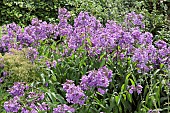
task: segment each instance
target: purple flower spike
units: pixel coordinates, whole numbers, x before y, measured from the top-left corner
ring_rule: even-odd
[[[13,87],[12,87],[7,91],[13,96],[23,96],[24,95],[24,91],[29,89],[29,88],[26,84],[25,82],[15,82]]]
[[[16,112],[17,113],[19,110],[21,106],[18,101],[19,99],[19,97],[15,96],[14,98],[4,103],[4,107],[7,113],[8,112]]]
[[[143,86],[142,88],[142,86],[138,84],[136,87],[136,92],[137,90],[138,95],[141,94]]]

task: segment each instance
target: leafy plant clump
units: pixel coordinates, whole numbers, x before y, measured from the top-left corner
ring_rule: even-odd
[[[31,57],[29,53],[28,55],[29,50],[27,49],[20,50],[12,49],[11,49],[9,53],[7,53],[4,55],[1,54],[0,58],[1,60],[1,65],[3,65],[3,72],[1,73],[8,73],[8,76],[4,78],[8,80],[6,80],[7,82],[10,78],[10,81],[22,81],[20,80],[27,82],[29,82],[33,80],[35,80],[39,77],[36,77],[37,65],[35,63],[31,62],[29,58]]]

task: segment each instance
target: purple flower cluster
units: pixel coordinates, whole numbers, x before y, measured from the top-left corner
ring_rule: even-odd
[[[13,84],[15,85],[9,89],[8,92],[13,96],[15,96],[12,99],[4,103],[4,107],[7,112],[19,112],[17,111],[21,110],[21,113],[38,113],[38,111],[50,110],[48,109],[50,109],[48,105],[44,102],[41,103],[41,102],[44,98],[44,93],[40,93],[30,92],[28,94],[24,93],[26,92],[24,91],[29,89],[29,87],[26,83],[22,82],[18,82]],[[27,109],[28,106],[31,109]]]
[[[126,32],[120,25],[118,25],[113,21],[108,21],[105,26],[107,27],[103,27],[99,20],[97,20],[94,16],[90,16],[87,12],[80,12],[77,18],[75,18],[74,23],[73,29],[71,33],[72,34],[67,35],[68,39],[68,43],[69,47],[73,49],[77,49],[79,47],[83,44],[83,41],[86,45],[86,49],[90,52],[89,53],[101,54],[101,51],[106,50],[104,51],[112,52],[115,48],[113,47],[116,47],[118,45],[124,46],[124,48],[126,48],[124,44],[129,43],[134,43],[133,40],[134,40],[130,32]]]
[[[83,90],[88,90],[90,88],[96,87],[99,93],[100,92],[102,94],[104,94],[106,92],[106,88],[109,86],[109,82],[113,81],[112,80],[112,75],[113,75],[111,70],[110,70],[105,66],[101,68],[100,68],[96,71],[97,70],[90,71],[88,75],[86,75],[82,76],[81,82],[80,85]]]
[[[2,35],[3,34],[2,38],[0,40],[0,51],[2,52],[6,52],[11,48],[15,48],[16,50],[16,48],[20,49],[21,47],[19,44],[18,46],[16,42],[18,41],[16,39],[18,34],[20,34],[22,30],[21,27],[14,23],[10,23],[12,24],[9,24],[6,26],[1,27],[3,28],[2,32],[3,31]]]
[[[46,22],[41,22],[43,21],[36,19],[38,18],[34,18],[31,23],[32,24],[24,28],[24,32],[20,34],[18,34],[17,41],[21,43],[19,44],[26,46],[26,47],[30,46],[35,47],[39,45],[39,41],[42,40],[42,41],[46,39],[51,37],[52,35],[53,37],[55,32],[56,26],[57,25],[49,24]]]
[[[15,82],[14,85],[7,91],[13,96],[23,96],[26,89],[27,91],[29,88],[28,84],[27,86],[25,82]]]
[[[156,49],[153,45],[150,45],[146,47],[136,48],[134,51],[134,55],[133,53],[132,59],[134,62],[138,62],[137,67],[139,68],[138,72],[147,72],[152,69],[153,69],[152,65],[147,65],[150,64],[156,63],[157,57],[157,53],[156,55],[157,50]]]
[[[31,110],[30,112],[30,109],[27,109],[24,107],[20,109],[22,109],[22,113],[27,113],[29,110],[29,113],[32,112],[30,113],[38,113],[38,111],[46,111],[50,109],[48,105],[49,104],[47,104],[44,102],[38,105],[35,104],[37,103],[29,103],[25,106],[30,106],[28,107],[32,109]]]
[[[51,24],[46,23],[48,22],[41,22],[43,21],[36,19],[38,18],[34,18],[29,26],[25,27],[23,33],[21,27],[15,24],[16,23],[9,24],[3,27],[4,28],[3,33],[3,35],[1,39],[0,40],[0,48],[1,52],[7,52],[11,49],[9,48],[21,49],[27,47],[31,47],[29,46],[35,47],[39,45],[40,41],[42,41],[46,39],[51,37],[55,38],[56,35],[55,34],[57,30],[57,25]]]
[[[64,113],[71,112],[75,112],[75,109],[71,107],[66,105],[67,104],[62,104],[64,105],[58,105],[56,109],[55,107],[53,110],[53,113]]]
[[[155,65],[159,65],[161,63],[166,64],[170,64],[169,56],[170,50],[166,43],[166,42],[161,41],[157,41],[160,42],[154,45],[158,46],[156,48],[153,44],[153,36],[151,33],[147,32],[141,32],[140,28],[144,28],[143,20],[143,16],[141,14],[137,14],[134,12],[127,14],[125,21],[127,24],[128,28],[122,26],[117,24],[113,21],[108,20],[108,21],[105,26],[105,27],[101,25],[100,21],[98,21],[95,17],[90,15],[86,12],[80,12],[80,13],[77,18],[75,18],[73,27],[70,27],[69,34],[66,34],[69,48],[75,50],[80,47],[80,46],[85,45],[85,49],[86,49],[90,56],[99,55],[103,52],[112,53],[113,53],[121,59],[125,58],[128,54],[131,57],[134,62],[137,62],[138,72],[147,72],[151,70]],[[68,15],[66,9],[64,9],[65,14]],[[117,49],[118,45],[120,49],[118,51]],[[65,16],[68,17],[70,16]],[[67,19],[69,18],[64,18]]]
[[[47,104],[44,102],[41,103],[41,102],[44,98],[45,94],[44,96],[44,93],[38,93],[38,94],[34,92],[29,92],[27,98],[25,99],[29,102],[26,103],[26,106],[30,106],[28,107],[31,108],[31,112],[38,113],[38,110],[42,111],[46,110],[45,111],[50,109],[48,105],[49,104]],[[22,112],[25,113],[29,110],[24,107],[22,109]],[[29,101],[30,100],[32,101]],[[37,104],[38,103],[40,104]]]
[[[144,28],[143,17],[141,14],[137,14],[134,12],[128,13],[125,18],[126,27],[111,20],[108,20],[106,24],[102,25],[99,20],[92,16],[87,12],[80,12],[78,16],[74,20],[74,25],[69,25],[68,20],[71,16],[69,12],[65,8],[61,8],[58,13],[59,13],[58,17],[60,21],[57,25],[55,24],[50,24],[37,19],[37,18],[33,19],[30,25],[24,28],[24,32],[22,32],[21,28],[14,23],[7,25],[2,37],[0,40],[0,48],[1,52],[5,52],[12,48],[20,49],[24,47],[29,47],[31,46],[29,55],[32,62],[36,58],[37,54],[36,50],[32,49],[38,46],[40,41],[43,41],[49,38],[56,38],[59,36],[66,36],[66,42],[68,45],[69,49],[76,50],[81,46],[86,50],[89,56],[96,56],[100,55],[104,52],[108,53],[113,53],[116,58],[125,59],[123,58],[130,57],[135,62],[137,62],[138,72],[147,72],[154,68],[155,65],[160,65],[161,63],[166,64],[170,69],[170,48],[164,41],[160,40],[153,44],[153,35],[148,32],[142,32],[140,28]],[[47,63],[47,67],[51,67],[51,63]],[[65,52],[66,54],[68,50],[66,48]]]
[[[128,88],[130,88],[129,91],[130,94],[133,94],[133,92],[137,92],[138,94],[138,95],[142,93],[143,86],[142,88],[142,86],[138,84],[136,87],[132,85]]]
[[[70,80],[68,80],[63,84],[63,88],[66,92],[66,97],[67,99],[66,100],[70,103],[76,104],[83,105],[87,98],[87,97],[84,93],[84,92],[81,88],[80,86],[75,86],[74,81]]]
[[[91,38],[91,36],[93,36],[97,33],[95,33],[102,25],[99,20],[97,20],[94,16],[90,16],[87,12],[80,12],[77,18],[75,18],[74,23],[73,29],[74,28],[71,34],[71,35],[68,36],[68,46],[73,49],[77,49],[79,47],[83,44],[83,42],[87,43],[86,38],[89,38],[87,37]]]
[[[97,88],[98,92],[101,92],[99,93],[104,94],[106,92],[106,88],[109,86],[109,82],[113,81],[112,80],[111,77],[112,79],[112,71],[107,68],[106,67],[106,66],[103,67],[98,69],[98,71],[94,70],[95,71],[90,71],[88,76],[85,75],[82,77],[80,85],[75,86],[74,81],[70,80],[68,80],[63,84],[63,88],[66,92],[66,98],[67,98],[66,100],[70,103],[76,104],[83,105],[87,98],[87,97],[84,92],[84,91],[94,87],[95,88]]]
[[[156,63],[160,64],[160,63],[164,64],[168,64],[167,65],[170,70],[170,46],[167,46],[169,45],[165,42],[161,40],[157,40],[159,41],[155,42],[155,44],[157,47],[158,48],[157,52],[158,56],[157,54],[158,58],[157,56],[157,62]]]
[[[58,25],[57,24],[56,29],[57,33],[56,31],[55,36],[59,36],[57,35],[64,36],[69,36],[72,32],[72,26],[68,24],[67,20],[71,17],[70,13],[66,10],[68,9],[62,8],[60,8],[58,12],[59,16],[58,14],[58,17],[60,21]]]
[[[8,112],[18,112],[21,106],[20,102],[18,101],[20,100],[18,96],[15,96],[14,98],[4,103],[4,107],[7,113]]]
[[[169,69],[170,67],[170,47],[167,46],[166,42],[165,42],[161,40],[157,40],[159,41],[155,42],[156,48],[155,46],[151,44],[146,46],[147,45],[143,46],[139,47],[141,48],[135,48],[133,53],[132,60],[135,62],[137,62],[137,67],[139,68],[139,72],[147,72],[152,69],[154,68],[158,68],[160,67],[156,67],[154,66],[159,66],[160,64],[164,64],[168,66]]]
[[[139,27],[144,28],[145,26],[142,21],[144,17],[142,16],[144,15],[138,14],[134,13],[136,12],[130,12],[132,13],[128,13],[125,18],[126,25],[127,24],[129,25],[127,26],[133,27],[131,26],[135,26],[134,25]]]

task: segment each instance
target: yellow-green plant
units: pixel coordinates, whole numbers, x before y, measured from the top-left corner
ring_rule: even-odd
[[[0,54],[0,60],[1,58],[0,63],[3,64],[4,64],[4,71],[6,71],[10,74],[8,75],[10,76],[6,77],[13,81],[24,81],[28,82],[33,80],[37,80],[38,78],[38,72],[37,74],[38,65],[35,64],[37,63],[33,63],[28,59],[27,58],[27,53],[28,49],[17,50],[15,49],[11,49],[9,53],[7,53],[4,55]]]

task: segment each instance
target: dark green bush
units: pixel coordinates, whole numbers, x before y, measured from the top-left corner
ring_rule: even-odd
[[[29,24],[31,19],[35,17],[39,17],[37,18],[47,21],[56,21],[55,19],[57,16],[58,7],[63,6],[62,4],[65,4],[65,0],[59,1],[61,0],[1,0],[0,3],[0,11],[1,9],[0,17],[1,17],[0,21],[0,25],[6,24],[9,23],[16,22],[16,23],[21,25],[24,26]]]
[[[0,25],[8,23],[16,22],[16,23],[24,25],[28,25],[31,19],[35,17],[37,17],[42,20],[50,22],[56,22],[57,16],[57,12],[59,7],[65,7],[70,11],[71,11],[73,15],[77,15],[80,11],[87,11],[94,15],[104,22],[109,19],[113,19],[116,21],[120,21],[120,17],[124,16],[127,12],[134,10],[140,13],[144,9],[146,9],[151,15],[154,10],[158,10],[157,15],[162,15],[160,14],[166,15],[165,4],[169,6],[169,2],[162,3],[157,0],[150,0],[152,1],[146,0],[137,0],[139,1],[133,0],[83,0],[3,0],[1,1],[0,2],[0,11],[1,9],[0,17],[1,17],[0,21]]]

